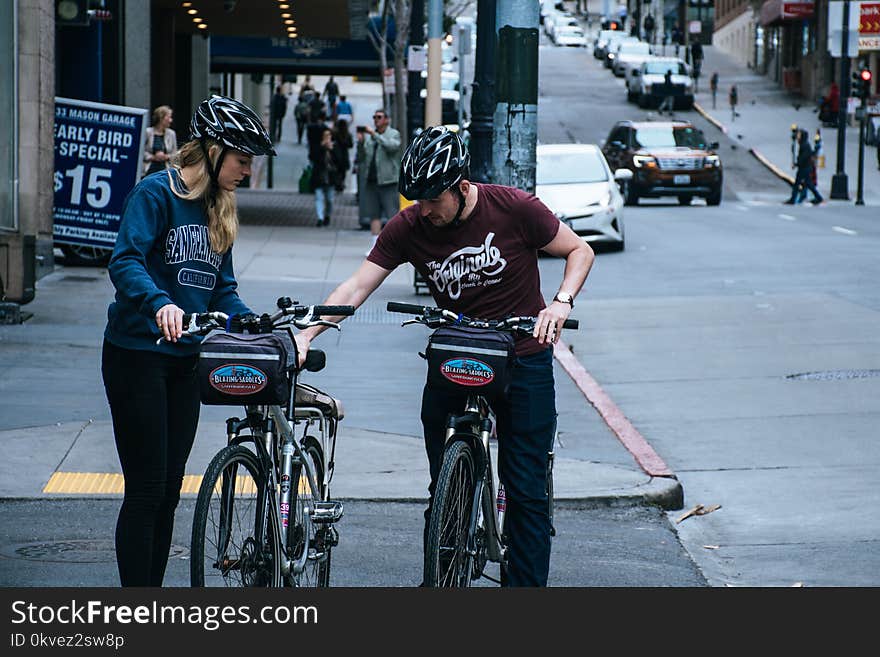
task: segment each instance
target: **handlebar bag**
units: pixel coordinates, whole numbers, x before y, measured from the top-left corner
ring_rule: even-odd
[[[426,354],[428,365],[427,381],[429,385],[458,392],[471,392],[491,398],[506,394],[511,380],[515,356],[514,339],[510,333],[488,329],[453,326],[445,326],[435,330],[429,338]]]
[[[274,333],[258,334],[228,333],[215,333],[202,341],[198,366],[198,376],[202,403],[208,405],[222,405],[287,404],[290,394],[290,382],[288,372],[291,354],[295,360],[294,350],[286,336]]]

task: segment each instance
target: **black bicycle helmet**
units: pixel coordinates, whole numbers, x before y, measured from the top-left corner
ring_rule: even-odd
[[[470,157],[458,134],[443,126],[427,128],[415,137],[406,150],[402,159],[398,187],[400,194],[411,201],[436,198],[468,176]]]
[[[192,138],[202,141],[212,139],[226,147],[256,156],[263,155],[276,155],[272,141],[260,118],[252,109],[233,99],[213,94],[211,97],[201,102],[196,110],[191,122],[190,129]]]

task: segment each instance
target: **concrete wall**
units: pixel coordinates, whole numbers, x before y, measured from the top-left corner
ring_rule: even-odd
[[[54,141],[55,37],[54,0],[19,0],[19,96],[18,100],[19,116],[19,239],[24,235],[35,235],[37,243],[37,278],[50,272],[54,265],[52,252],[53,208],[54,199],[53,184]],[[21,249],[10,248],[10,258],[17,251],[20,257]]]
[[[152,110],[150,99],[151,81],[150,74],[151,52],[151,14],[149,2],[124,2],[122,6],[124,31],[124,84],[122,104],[132,107],[146,108]]]
[[[744,7],[742,13],[726,22],[721,28],[716,30],[711,43],[720,50],[734,58],[738,63],[749,66],[754,66],[755,31],[756,19],[750,7]]]

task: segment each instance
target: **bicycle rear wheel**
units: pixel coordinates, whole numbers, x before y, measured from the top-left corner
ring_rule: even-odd
[[[427,544],[425,550],[425,563],[424,584],[430,587],[469,587],[472,578],[473,557],[469,552],[471,518],[477,475],[475,471],[475,461],[470,445],[463,441],[454,441],[446,448],[440,473],[437,480],[429,524]]]
[[[198,587],[218,586],[235,587],[278,587],[282,585],[281,570],[281,548],[277,530],[276,513],[267,489],[266,479],[253,452],[241,445],[228,445],[213,458],[206,471],[199,491],[193,519],[191,554],[191,585]]]
[[[292,482],[300,482],[292,489],[290,525],[288,535],[288,550],[290,558],[296,563],[306,550],[308,554],[304,569],[299,573],[290,573],[291,583],[299,587],[329,587],[329,580],[332,548],[335,543],[336,532],[332,525],[313,523],[306,510],[313,498],[311,488],[306,471],[301,463],[294,467]],[[310,437],[305,440],[303,451],[313,470],[318,488],[317,495],[320,500],[324,484],[323,450],[316,439]]]

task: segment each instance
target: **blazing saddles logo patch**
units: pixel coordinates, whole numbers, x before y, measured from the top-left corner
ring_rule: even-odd
[[[209,376],[209,382],[211,386],[220,392],[225,394],[241,396],[254,394],[259,392],[267,386],[268,378],[266,374],[253,366],[242,364],[225,364],[213,370]]]
[[[495,372],[490,366],[483,362],[472,358],[453,358],[443,362],[440,366],[440,371],[443,376],[450,381],[457,384],[471,387],[487,385],[493,381],[495,377]]]

